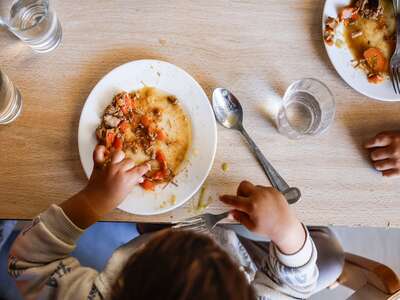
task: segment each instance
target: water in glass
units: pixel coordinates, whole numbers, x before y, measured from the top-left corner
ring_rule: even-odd
[[[289,137],[294,139],[309,135],[315,135],[321,133],[326,130],[334,119],[335,111],[335,104],[333,96],[327,87],[319,81],[314,79],[304,79],[295,82],[289,87],[284,96],[282,106],[278,114],[278,125],[279,131]]]
[[[0,70],[0,124],[7,124],[11,122],[16,118],[17,118],[21,111],[22,105],[22,99],[20,93],[7,76],[7,75]]]
[[[10,9],[10,13],[7,26],[16,36],[29,45],[37,52],[47,52],[56,48],[60,43],[62,36],[62,31],[60,23],[54,11],[50,8],[48,0],[18,0],[13,3]]]

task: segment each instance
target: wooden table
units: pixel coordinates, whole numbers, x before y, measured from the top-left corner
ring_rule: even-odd
[[[0,128],[0,218],[30,219],[53,203],[59,203],[81,189],[86,181],[79,159],[77,143],[77,131],[80,112],[88,94],[102,76],[119,65],[132,60],[151,58],[168,61],[185,69],[197,79],[210,97],[214,87],[221,86],[231,89],[241,99],[245,112],[245,125],[260,147],[290,184],[302,188],[303,200],[294,206],[302,220],[307,224],[365,226],[400,227],[400,180],[386,180],[373,170],[361,145],[362,141],[380,131],[400,127],[400,103],[385,103],[372,100],[357,93],[341,80],[328,60],[321,39],[321,20],[323,1],[308,0],[234,1],[88,1],[53,1],[63,26],[63,41],[61,47],[48,54],[36,54],[4,31],[0,32],[0,57],[1,67],[19,88],[24,98],[23,114],[14,123]],[[337,101],[337,118],[328,133],[318,137],[296,141],[292,141],[278,134],[269,114],[274,107],[268,93],[269,84],[281,94],[291,82],[302,77],[315,77],[324,81],[334,93]],[[238,133],[218,127],[218,149],[213,169],[207,181],[206,194],[214,199],[207,211],[218,213],[226,209],[217,201],[217,194],[233,193],[241,179],[248,179],[258,184],[268,184],[265,176]],[[107,220],[151,221],[166,222],[192,214],[198,196],[172,213],[151,217],[140,217],[116,210],[108,216]],[[230,166],[226,173],[220,169],[224,161]]]

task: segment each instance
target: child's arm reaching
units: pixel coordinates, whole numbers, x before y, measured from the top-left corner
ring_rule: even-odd
[[[110,163],[104,167],[104,146],[97,146],[94,155],[94,169],[88,184],[82,191],[58,206],[54,205],[34,219],[31,225],[24,229],[18,237],[11,248],[8,267],[10,275],[16,278],[18,286],[25,299],[98,299],[102,293],[95,284],[99,274],[95,270],[80,266],[79,262],[69,254],[75,249],[75,243],[83,231],[117,206],[126,196],[135,184],[141,182],[143,176],[149,169],[148,165],[134,166],[133,161],[124,158],[124,152],[114,152]]]
[[[245,181],[239,185],[236,197],[227,195],[221,197],[221,201],[233,207],[232,216],[250,230],[258,235],[263,236],[272,240],[269,251],[269,255],[265,260],[265,265],[260,269],[255,278],[253,284],[257,286],[257,290],[262,291],[264,286],[274,289],[298,298],[306,298],[311,294],[315,287],[318,277],[318,269],[316,265],[317,253],[313,242],[306,228],[297,218],[282,194],[273,188],[259,186],[255,186],[249,182]]]

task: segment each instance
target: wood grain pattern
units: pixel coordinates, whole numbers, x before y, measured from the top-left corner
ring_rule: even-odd
[[[61,47],[49,54],[36,54],[6,32],[0,31],[0,55],[1,67],[19,88],[24,98],[23,114],[12,124],[0,127],[0,218],[32,218],[52,203],[59,203],[83,187],[86,180],[80,164],[77,145],[77,131],[80,112],[87,96],[100,78],[118,65],[135,59],[152,58],[166,60],[183,68],[195,77],[210,96],[214,87],[223,86],[231,89],[242,102],[245,113],[245,126],[266,155],[289,183],[302,189],[303,200],[294,206],[300,218],[307,224],[400,227],[400,181],[384,179],[372,169],[360,143],[381,130],[400,128],[400,103],[384,103],[369,99],[355,92],[339,78],[327,58],[321,39],[321,20],[323,1],[310,0],[230,1],[103,1],[86,0],[77,4],[73,1],[54,1],[63,29],[63,41]],[[337,118],[327,135],[293,142],[278,134],[270,117],[275,105],[268,95],[270,85],[281,95],[291,82],[302,77],[316,77],[325,82],[333,92],[337,101]],[[219,127],[218,149],[214,167],[207,181],[207,192],[214,200],[208,210],[212,212],[219,212],[225,209],[217,200],[217,194],[234,192],[241,179],[249,179],[258,184],[267,184],[266,178],[240,136],[235,132]],[[116,210],[108,216],[106,220],[153,221],[166,222],[192,214],[189,204],[169,214],[153,217],[139,217]],[[229,164],[229,171],[224,173],[221,169],[222,161]]]

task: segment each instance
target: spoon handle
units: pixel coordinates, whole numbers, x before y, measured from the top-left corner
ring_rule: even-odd
[[[284,194],[284,195],[290,204],[295,203],[301,197],[300,191],[296,188],[291,188],[269,162],[261,151],[246,131],[243,126],[239,130],[242,134],[248,143],[253,153],[262,167],[264,171],[271,183],[273,187],[274,187]]]

